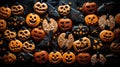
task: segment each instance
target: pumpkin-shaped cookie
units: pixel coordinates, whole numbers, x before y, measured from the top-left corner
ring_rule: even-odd
[[[75,62],[76,58],[73,52],[69,51],[68,51],[64,53],[63,56],[63,63],[68,64],[73,64]]]
[[[17,58],[15,54],[9,52],[5,54],[4,54],[2,58],[4,63],[8,64],[12,64],[15,63]]]
[[[28,52],[33,52],[35,49],[35,45],[32,40],[28,41],[25,41],[23,44],[23,49],[22,47],[23,51]]]
[[[54,51],[50,52],[48,56],[49,58],[49,62],[53,64],[59,64],[62,60],[62,54],[58,51]]]
[[[33,5],[35,6],[33,7],[35,12],[40,15],[44,14],[44,12],[45,14],[48,8],[48,5],[44,2],[37,2]]]
[[[90,14],[86,16],[85,17],[85,21],[87,25],[93,26],[97,25],[98,21],[98,17],[94,14]]]
[[[112,42],[110,45],[110,50],[114,53],[120,53],[120,42],[116,40],[117,41]]]
[[[120,13],[119,13],[115,15],[115,22],[120,25]]]
[[[34,58],[35,62],[39,64],[43,64],[48,61],[48,52],[44,50],[39,51],[35,52],[33,56],[34,56]]]
[[[0,9],[0,18],[4,19],[8,19],[11,15],[11,9],[7,6],[1,6]]]
[[[0,32],[2,32],[6,29],[7,25],[6,21],[4,19],[0,19]]]
[[[92,14],[96,13],[98,7],[96,3],[97,2],[85,2],[82,7],[82,11],[86,14]]]
[[[73,46],[75,51],[78,52],[86,51],[87,50],[91,47],[91,42],[89,38],[85,37],[81,38],[80,39],[73,42]]]
[[[79,64],[83,64],[84,65],[90,63],[91,59],[91,55],[88,53],[79,53],[76,57],[76,59]]]
[[[6,29],[4,32],[4,38],[8,40],[11,40],[15,39],[17,35],[15,30],[11,29]]]
[[[114,29],[113,33],[114,31],[115,40],[116,38],[119,42],[120,40],[120,28],[115,28],[117,29]]]
[[[12,39],[9,43],[9,47],[10,51],[15,52],[20,52],[22,49],[23,45],[21,41],[17,39],[13,40]]]
[[[100,39],[105,42],[111,42],[114,38],[114,33],[112,31],[108,30],[102,30],[99,35]]]
[[[23,14],[24,10],[24,7],[20,4],[19,3],[15,3],[15,4],[11,6],[11,11],[13,15],[19,15]]]
[[[26,28],[24,27],[18,31],[18,38],[23,41],[24,41],[30,38],[30,31]]]
[[[72,29],[73,23],[71,19],[69,18],[59,18],[58,22],[58,26],[61,31],[68,31]]]
[[[34,27],[38,26],[41,20],[40,21],[40,16],[37,14],[33,13],[29,13],[26,17],[26,24],[30,27]]]
[[[45,35],[46,35],[43,29],[39,28],[33,28],[31,32],[31,36],[34,41],[38,42],[44,39]]]
[[[67,4],[63,4],[65,5],[60,5],[58,6],[58,10],[59,14],[65,16],[69,14],[71,9],[71,7]]]

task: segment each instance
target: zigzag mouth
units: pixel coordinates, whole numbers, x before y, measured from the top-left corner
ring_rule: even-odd
[[[23,10],[20,10],[16,11],[11,11],[14,13],[21,13],[22,11]]]
[[[86,45],[82,47],[80,46],[78,46],[76,45],[77,50],[83,51],[82,50],[88,47],[88,44],[86,44]]]
[[[0,15],[3,17],[7,16],[7,14],[1,11],[0,10]]]

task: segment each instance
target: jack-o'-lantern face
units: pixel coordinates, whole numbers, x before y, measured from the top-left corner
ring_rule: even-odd
[[[12,14],[17,15],[19,15],[23,13],[24,11],[24,7],[20,4],[15,4],[17,5],[13,5],[11,8],[11,10]]]
[[[79,53],[76,57],[77,62],[81,64],[88,64],[91,60],[91,55],[88,53]]]
[[[12,53],[8,53],[4,55],[3,56],[3,62],[7,64],[12,64],[16,62],[16,55],[15,55]]]
[[[87,25],[93,26],[97,25],[98,19],[98,17],[94,14],[90,14],[85,17],[85,21]]]
[[[56,51],[51,51],[53,52],[50,52],[48,56],[49,56],[49,59],[50,63],[55,64],[57,64],[61,62],[62,60],[62,56],[60,52]]]
[[[49,33],[50,30],[52,30],[54,34],[57,30],[58,28],[57,20],[56,22],[56,20],[52,18],[47,18],[49,19],[44,19],[42,23],[42,26],[45,32],[48,33]]]
[[[39,14],[41,15],[45,13],[46,13],[47,9],[48,9],[48,5],[44,2],[36,2],[34,5],[34,11]]]
[[[120,28],[116,28],[115,30],[114,28],[114,35],[116,39],[120,41]]]
[[[7,24],[11,27],[17,28],[16,27],[18,28],[25,24],[25,18],[21,16],[12,16],[14,17],[10,17],[7,22],[9,23]]]
[[[75,51],[78,52],[84,51],[89,49],[91,47],[91,43],[89,38],[85,37],[82,38],[73,42],[73,46]]]
[[[45,35],[46,35],[44,31],[45,30],[43,30],[39,28],[34,28],[31,32],[31,36],[33,39],[34,40],[37,42],[38,42],[44,39]]]
[[[63,31],[67,31],[71,29],[73,25],[73,23],[71,19],[67,18],[60,18],[58,21],[58,25],[59,29]]]
[[[4,32],[4,38],[8,40],[12,40],[16,38],[17,35],[15,31],[14,30],[6,29]]]
[[[26,28],[24,28],[18,31],[18,38],[23,41],[24,41],[30,38],[30,31]]]
[[[2,32],[6,29],[7,25],[6,21],[4,19],[0,19],[0,32]]]
[[[120,13],[116,14],[115,18],[115,22],[120,25]]]
[[[105,55],[99,54],[93,54],[91,58],[91,62],[93,66],[94,65],[97,63],[105,64],[106,60],[107,59],[103,56]]]
[[[86,14],[91,14],[96,13],[97,9],[97,4],[94,2],[88,2],[84,3],[82,7],[82,11]]]
[[[67,5],[60,5],[58,6],[58,10],[59,14],[65,16],[69,14],[71,9],[71,7],[70,6],[66,4]]]
[[[68,51],[69,52],[65,52],[63,55],[63,63],[68,64],[73,64],[75,62],[76,58],[73,52]]]
[[[58,44],[60,48],[66,47],[66,49],[71,49],[72,47],[73,41],[74,43],[74,38],[72,34],[68,32],[64,33],[61,33],[58,37]]]
[[[89,28],[87,26],[83,25],[79,24],[81,25],[75,26],[72,28],[72,33],[73,31],[74,36],[79,37],[80,36],[84,36],[88,34],[89,30]]]
[[[48,58],[48,52],[44,50],[40,50],[42,51],[36,52],[34,54],[34,58],[35,62],[39,63],[40,64],[45,64],[43,63],[47,62]]]
[[[35,27],[39,25],[40,21],[40,19],[39,15],[33,13],[29,13],[26,18],[26,24],[31,27]]]
[[[6,19],[10,17],[11,15],[11,9],[9,7],[5,6],[1,6],[0,9],[0,18]]]
[[[101,40],[105,42],[111,42],[114,38],[114,33],[112,31],[108,30],[105,30],[101,31],[99,35]]]
[[[120,43],[116,41],[112,42],[110,46],[110,50],[114,53],[120,53]]]
[[[31,41],[25,41],[23,44],[23,49],[22,47],[23,51],[28,52],[33,52],[35,48],[35,44]]]
[[[14,39],[16,40],[11,40],[9,43],[9,47],[10,51],[15,52],[20,52],[23,46],[22,42],[20,40]]]
[[[109,30],[113,30],[115,26],[115,19],[113,15],[103,15],[99,18],[98,23],[99,26],[103,31],[106,27],[107,25],[109,28]]]

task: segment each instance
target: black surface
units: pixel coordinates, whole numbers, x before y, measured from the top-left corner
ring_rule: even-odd
[[[3,61],[0,61],[0,67],[10,67],[8,66],[15,67],[39,67],[37,66],[42,67],[69,67],[67,66],[71,67],[69,66],[74,67],[89,67],[93,66],[91,63],[87,65],[81,65],[76,62],[75,63],[71,65],[67,65],[61,62],[60,64],[54,65],[48,62],[47,62],[44,64],[43,65],[37,64],[33,62],[29,62],[23,63],[17,62],[13,64],[5,64],[1,62]],[[72,3],[71,7],[75,8],[76,10],[77,6],[81,6],[84,2],[91,1],[95,1],[98,5],[99,6],[103,4],[104,3],[112,1],[116,3],[115,10],[112,10],[114,11],[110,13],[115,16],[116,14],[120,12],[120,0],[61,0],[64,1],[67,3],[69,1],[73,2]],[[37,1],[39,0],[32,0],[34,1],[30,0],[0,0],[0,6],[5,6],[3,5],[8,4],[10,8],[15,2],[18,2],[25,6],[27,5],[27,7],[25,9],[25,15],[30,12],[33,12],[33,9],[29,7],[33,7],[33,4]],[[106,62],[106,64],[102,65],[96,64],[98,65],[93,65],[96,66],[100,67],[103,66],[107,66],[112,65],[118,67],[120,66],[120,59],[118,56],[117,58],[111,59],[108,58],[109,61],[110,59],[110,62]],[[107,55],[105,54],[110,54],[109,49],[103,48],[105,49],[101,50],[101,53]],[[96,51],[90,50],[89,52],[94,54]],[[52,1],[50,0],[46,2],[50,2],[49,1],[51,2]],[[119,56],[119,54],[116,55]],[[103,12],[102,14],[104,14]],[[117,65],[119,66],[116,66]]]

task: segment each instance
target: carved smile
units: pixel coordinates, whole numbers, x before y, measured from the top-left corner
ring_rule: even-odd
[[[66,59],[67,62],[71,62],[73,60]]]
[[[106,38],[111,38],[113,36],[108,36],[104,35],[105,38],[108,39]]]
[[[37,39],[41,39],[41,36],[35,35],[34,33],[34,38]]]
[[[91,13],[95,12],[95,10],[93,9],[89,9],[87,10]]]
[[[66,26],[64,26],[60,26],[63,28],[68,28],[69,26],[64,27]]]
[[[18,10],[16,11],[12,11],[12,12],[17,14],[18,13],[22,13],[24,11],[22,10]]]
[[[20,48],[20,44],[19,46],[14,47],[10,47],[13,49],[17,49]]]
[[[4,28],[2,27],[4,26],[0,26],[0,29]]]
[[[88,44],[86,44],[86,45],[81,47],[80,45],[78,46],[76,45],[77,50],[82,51],[88,48]]]
[[[33,51],[31,50],[30,50],[25,47],[22,48],[28,51]],[[31,47],[31,49],[32,49],[32,48]]]
[[[1,11],[0,10],[0,15],[4,17],[5,16],[7,16],[7,14]]]
[[[29,19],[30,23],[35,24],[35,22],[38,20],[32,21],[34,20],[30,20]]]
[[[56,61],[60,58],[55,59],[57,58],[52,58],[53,61]]]
[[[35,10],[40,11],[46,11],[46,9],[43,9],[35,8]]]

